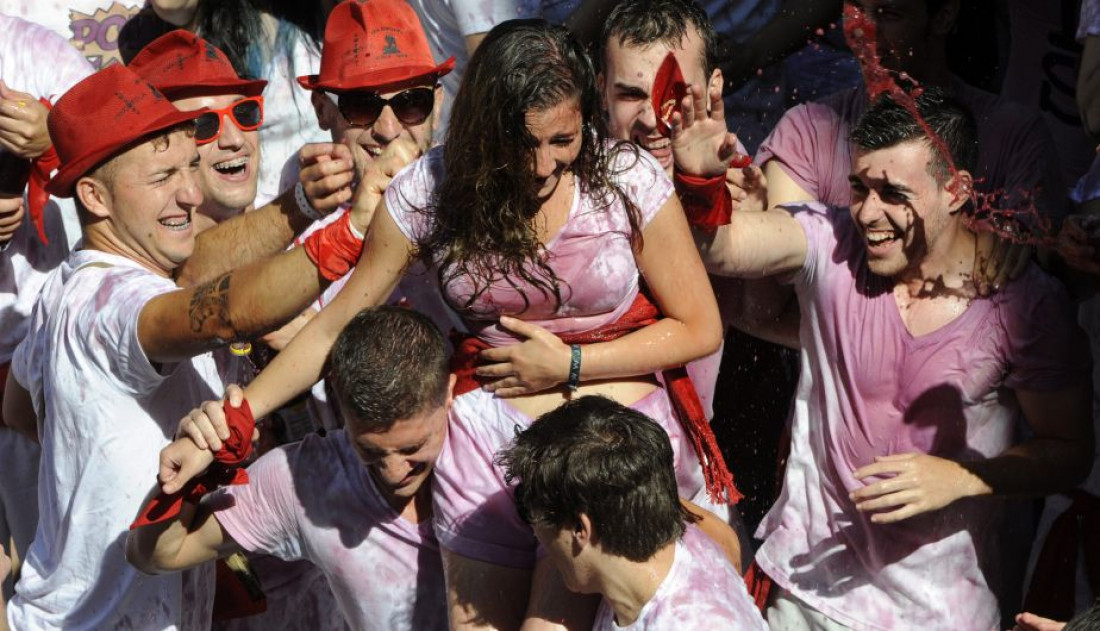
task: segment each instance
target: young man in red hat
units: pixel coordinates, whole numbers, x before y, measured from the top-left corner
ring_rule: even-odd
[[[349,220],[335,223],[299,248],[188,289],[177,289],[172,273],[191,256],[194,246],[193,214],[202,203],[193,120],[205,111],[180,112],[158,91],[124,66],[112,66],[77,84],[58,101],[49,117],[49,128],[62,165],[47,187],[54,196],[74,196],[83,227],[83,249],[74,252],[49,279],[31,318],[30,332],[13,359],[12,376],[28,390],[41,429],[40,521],[7,617],[13,629],[201,629],[209,626],[211,572],[205,567],[184,577],[145,578],[124,561],[124,535],[157,471],[157,453],[173,436],[177,420],[197,399],[221,392],[222,384],[208,351],[228,341],[256,335],[281,325],[314,299],[324,283],[355,262],[361,245]]]

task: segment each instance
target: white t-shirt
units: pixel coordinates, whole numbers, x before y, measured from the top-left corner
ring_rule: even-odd
[[[209,353],[177,364],[153,367],[138,342],[138,317],[148,300],[177,288],[170,279],[159,277],[128,259],[97,251],[74,251],[51,275],[32,314],[28,337],[16,350],[11,373],[31,394],[38,417],[42,451],[39,475],[40,521],[7,614],[13,629],[57,630],[130,629],[145,631],[208,629],[212,604],[213,564],[207,564],[186,573],[149,577],[127,564],[124,554],[127,530],[157,481],[159,451],[170,442],[180,418],[200,401],[220,398],[223,388]]]
[[[325,436],[311,435],[299,442],[268,452],[248,469],[250,481],[246,485],[226,487],[206,498],[220,524],[245,550],[270,554],[286,560],[309,559],[324,572],[346,618],[353,627],[364,631],[426,631],[448,629],[442,561],[429,519],[416,525],[404,519],[382,498],[367,469],[358,458],[343,429]]]
[[[409,4],[416,12],[428,40],[434,61],[438,64],[453,56],[455,60],[455,66],[452,72],[442,78],[445,95],[442,111],[435,128],[435,141],[443,143],[448,125],[451,107],[457,94],[461,79],[469,59],[464,38],[470,35],[486,32],[503,21],[519,17],[517,0],[409,0]]]
[[[615,621],[614,610],[606,599],[602,600],[593,627],[593,631],[665,631],[719,629],[742,631],[766,631],[767,627],[759,611],[748,594],[744,582],[726,558],[720,547],[696,526],[688,525],[684,535],[676,544],[674,560],[669,572],[652,598],[644,606],[633,624],[622,628]]]
[[[80,227],[72,200],[52,198],[44,208],[45,228],[49,243],[43,244],[25,206],[25,219],[7,248],[0,253],[0,364],[8,362],[17,345],[26,335],[25,322],[47,276],[68,254],[80,237]],[[54,101],[73,85],[91,73],[93,69],[65,40],[42,26],[20,19],[0,14],[0,78],[12,89]]]

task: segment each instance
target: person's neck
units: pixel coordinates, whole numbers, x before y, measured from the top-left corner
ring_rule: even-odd
[[[930,289],[941,288],[965,294],[970,294],[974,287],[972,278],[975,260],[976,237],[963,223],[960,219],[956,218],[952,223],[952,227],[944,233],[934,246],[915,265],[895,276],[896,284],[904,286],[911,297],[918,298],[928,295]]]
[[[156,275],[167,278],[171,278],[172,270],[165,269],[140,254],[118,237],[108,220],[98,220],[91,224],[84,226],[82,233],[82,249],[101,251],[128,259],[138,264]]]
[[[426,477],[414,495],[407,497],[398,496],[383,487],[372,475],[372,481],[379,493],[389,506],[403,519],[411,523],[416,524],[431,518],[432,513],[431,506],[431,476]]]
[[[616,623],[620,626],[628,626],[635,622],[646,605],[654,596],[672,568],[676,552],[676,541],[674,540],[663,547],[647,560],[642,562],[635,562],[622,557],[609,557],[608,568],[601,574],[600,591],[604,598],[610,603],[615,615]]]

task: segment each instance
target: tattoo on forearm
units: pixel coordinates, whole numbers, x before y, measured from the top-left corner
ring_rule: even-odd
[[[198,333],[202,331],[206,322],[211,319],[218,320],[235,333],[228,309],[228,302],[231,273],[226,273],[218,278],[197,287],[189,305],[189,318],[192,331]]]

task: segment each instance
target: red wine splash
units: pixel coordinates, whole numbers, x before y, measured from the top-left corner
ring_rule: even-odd
[[[924,90],[917,80],[905,73],[888,70],[882,66],[877,47],[877,25],[862,9],[850,3],[845,3],[843,27],[844,37],[860,65],[869,102],[873,102],[885,95],[910,113],[948,166],[951,180],[947,190],[954,193],[959,185],[958,172],[950,151],[941,137],[933,131],[919,112],[915,100]],[[1019,191],[1011,195],[1004,190],[980,191],[973,187],[968,193],[971,202],[964,207],[964,219],[971,230],[993,233],[1002,239],[1024,245],[1051,246],[1053,242],[1051,221],[1038,210],[1035,202],[1040,191]],[[899,85],[898,79],[910,86],[907,91]]]

